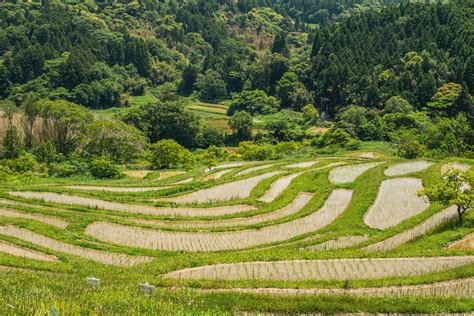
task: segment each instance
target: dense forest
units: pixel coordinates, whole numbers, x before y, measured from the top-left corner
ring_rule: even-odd
[[[356,146],[358,141],[389,141],[397,147],[401,156],[412,158],[424,155],[447,156],[451,155],[472,156],[474,140],[474,108],[471,96],[474,92],[474,4],[467,0],[432,3],[393,1],[266,0],[72,1],[39,0],[0,2],[0,97],[4,105],[4,122],[2,130],[2,158],[18,158],[24,152],[44,151],[48,145],[59,155],[99,156],[105,154],[87,142],[95,137],[120,131],[142,148],[161,140],[172,139],[190,149],[237,144],[242,141],[253,141],[253,145],[263,147],[281,142],[299,142],[322,148],[330,146]],[[183,103],[190,98],[206,102],[227,104],[229,120],[227,128],[207,127],[199,118],[185,110]],[[108,122],[96,119],[86,109],[126,108]],[[133,97],[154,94],[155,102],[137,107],[131,105]],[[272,116],[263,127],[254,128],[255,116]],[[121,154],[112,159],[122,162],[127,155]]]

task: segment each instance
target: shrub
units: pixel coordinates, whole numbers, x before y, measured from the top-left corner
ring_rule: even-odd
[[[157,169],[187,168],[190,168],[194,162],[194,158],[192,153],[188,150],[173,140],[162,140],[152,145],[152,157],[151,162],[153,167]]]
[[[328,132],[316,139],[315,138],[314,144],[318,147],[332,146],[345,147],[352,143],[354,141],[353,140],[348,133],[343,130],[339,128],[331,128]]]
[[[241,155],[243,159],[248,161],[255,160],[261,161],[263,160],[267,160],[273,157],[274,153],[273,145],[267,144],[259,145],[249,141],[245,141],[240,143],[238,148],[237,153]]]
[[[121,177],[121,173],[114,162],[111,160],[107,158],[96,158],[91,162],[90,169],[90,173],[95,177],[101,179],[117,179]]]
[[[8,160],[5,161],[4,164],[11,172],[15,173],[38,172],[43,172],[46,170],[45,166],[37,162],[34,155],[27,153],[16,159]]]
[[[69,160],[71,161],[66,161],[58,163],[51,163],[48,169],[49,176],[62,177],[68,177],[80,175],[86,175],[89,171],[89,167],[86,163],[79,161],[73,160]]]
[[[414,159],[419,157],[423,155],[426,149],[426,147],[418,141],[417,140],[409,139],[402,139],[398,145],[398,150],[397,154],[402,157],[408,159]]]

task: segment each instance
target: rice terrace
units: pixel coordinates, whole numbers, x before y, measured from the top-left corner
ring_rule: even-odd
[[[430,308],[452,301],[459,308],[468,308],[474,294],[474,251],[471,243],[464,241],[472,236],[472,227],[456,225],[457,213],[453,207],[430,202],[416,193],[423,187],[438,182],[442,174],[451,168],[469,169],[473,161],[422,161],[402,162],[378,152],[376,158],[364,158],[349,152],[338,156],[316,156],[285,160],[239,164],[220,163],[211,169],[197,168],[159,181],[129,177],[117,180],[70,181],[43,179],[23,184],[3,184],[0,203],[0,257],[5,290],[55,297],[58,285],[67,301],[51,302],[56,311],[80,310],[72,298],[79,295],[81,304],[92,304],[101,296],[123,295],[123,299],[145,307],[164,303],[160,308],[170,308],[178,297],[205,309],[207,297],[232,301],[239,296],[237,306],[248,306],[259,294],[264,310],[279,305],[293,297],[315,296],[318,303],[322,297],[335,304],[348,298],[370,307],[374,296],[403,304],[408,297],[421,303],[430,301]],[[147,283],[155,288],[151,296],[141,295],[138,285]],[[88,288],[85,281],[89,277],[100,278],[100,288]],[[230,172],[217,179],[203,181],[210,175],[230,168]],[[28,311],[29,302],[18,307]],[[177,185],[180,179],[194,179]],[[387,312],[396,308],[387,303]],[[464,222],[473,220],[470,213]]]

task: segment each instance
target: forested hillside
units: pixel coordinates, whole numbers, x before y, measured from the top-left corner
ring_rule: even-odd
[[[472,155],[474,139],[473,127],[474,59],[473,5],[471,1],[461,0],[431,4],[398,2],[274,0],[114,1],[45,1],[0,2],[0,96],[6,105],[7,118],[3,128],[3,157],[18,157],[22,151],[16,148],[32,149],[51,143],[59,154],[82,153],[87,149],[86,140],[99,131],[89,126],[95,124],[111,133],[125,122],[131,138],[141,134],[146,145],[164,139],[173,139],[189,149],[228,145],[233,146],[249,140],[262,147],[280,142],[303,142],[317,148],[355,146],[361,141],[388,141],[394,144],[402,157]],[[46,120],[69,120],[72,115],[77,120],[72,133],[82,135],[64,148],[67,136],[33,132],[33,125]],[[103,112],[97,110],[111,109],[107,124],[102,124]],[[85,108],[95,110],[92,116]],[[262,159],[272,158],[269,152]]]

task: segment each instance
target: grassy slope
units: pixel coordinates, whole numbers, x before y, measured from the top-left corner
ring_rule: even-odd
[[[317,252],[311,251],[300,251],[301,246],[320,243],[338,236],[365,234],[371,236],[369,243],[384,239],[417,224],[441,209],[442,205],[434,205],[425,212],[385,231],[374,230],[365,226],[362,217],[375,198],[379,183],[386,178],[383,173],[384,165],[371,170],[352,184],[334,186],[327,181],[327,171],[309,173],[296,179],[284,195],[273,203],[258,210],[243,214],[248,216],[275,210],[288,203],[301,191],[314,192],[317,196],[298,214],[264,224],[269,225],[279,222],[288,221],[308,214],[321,206],[332,188],[339,187],[355,189],[354,196],[349,209],[335,222],[317,233],[324,235],[316,239],[291,243],[283,243],[280,247],[243,252],[227,251],[215,253],[194,253],[190,254],[137,249],[97,242],[82,232],[89,223],[100,220],[122,223],[127,223],[127,218],[132,215],[80,207],[66,207],[49,203],[38,203],[52,208],[41,208],[15,207],[25,211],[34,211],[67,218],[72,224],[65,231],[32,221],[0,217],[0,225],[13,224],[70,243],[104,250],[131,254],[156,256],[157,261],[130,269],[105,266],[76,257],[58,253],[11,238],[0,236],[0,238],[56,255],[62,260],[58,263],[43,263],[0,254],[0,266],[9,266],[50,271],[62,274],[48,274],[25,271],[21,272],[1,271],[2,287],[0,299],[0,314],[14,312],[29,314],[33,311],[48,311],[50,304],[60,311],[67,311],[71,314],[93,310],[111,313],[127,313],[131,311],[151,314],[158,311],[165,313],[177,313],[182,312],[219,314],[242,310],[293,312],[317,311],[332,312],[356,311],[399,312],[474,311],[474,300],[462,299],[383,299],[338,297],[322,298],[279,298],[264,296],[225,294],[208,294],[185,291],[173,291],[166,287],[182,285],[198,288],[232,287],[356,287],[410,284],[418,284],[474,275],[474,265],[440,273],[408,278],[389,278],[382,280],[360,280],[348,282],[336,282],[309,281],[301,282],[259,281],[219,282],[203,281],[172,281],[160,279],[159,274],[181,268],[215,263],[264,260],[303,259],[320,258],[426,256],[461,255],[473,255],[474,251],[447,250],[442,247],[447,243],[468,234],[474,226],[474,214],[470,213],[462,226],[448,225],[444,231],[421,238],[386,254],[363,253],[356,247],[334,251]],[[173,179],[157,182],[135,179],[125,179],[114,181],[101,181],[85,179],[44,179],[27,184],[6,184],[1,191],[6,193],[9,189],[36,190],[45,189],[38,185],[48,183],[57,185],[79,183],[87,184],[136,185],[158,185],[186,177],[182,175]],[[152,193],[126,193],[118,195],[106,192],[81,192],[77,194],[131,203],[144,201],[147,197],[156,196]],[[148,282],[165,287],[148,299],[140,294],[136,285],[141,282]],[[443,164],[439,161],[435,166],[419,174],[426,186],[439,180],[439,167]],[[102,279],[103,285],[97,292],[86,288],[84,279],[91,274]],[[204,184],[188,184],[183,186],[183,190],[190,191],[228,181],[233,176],[230,174],[217,181]],[[263,193],[271,183],[270,179],[265,181],[254,190],[251,197],[243,201],[259,205],[255,198]],[[386,154],[391,153],[382,143],[364,144],[365,149],[379,149]],[[73,192],[56,186],[48,187],[48,191]],[[190,173],[195,177],[203,176],[201,171],[195,170]],[[148,216],[133,214],[137,218],[153,218]],[[159,195],[167,193],[160,190]]]

